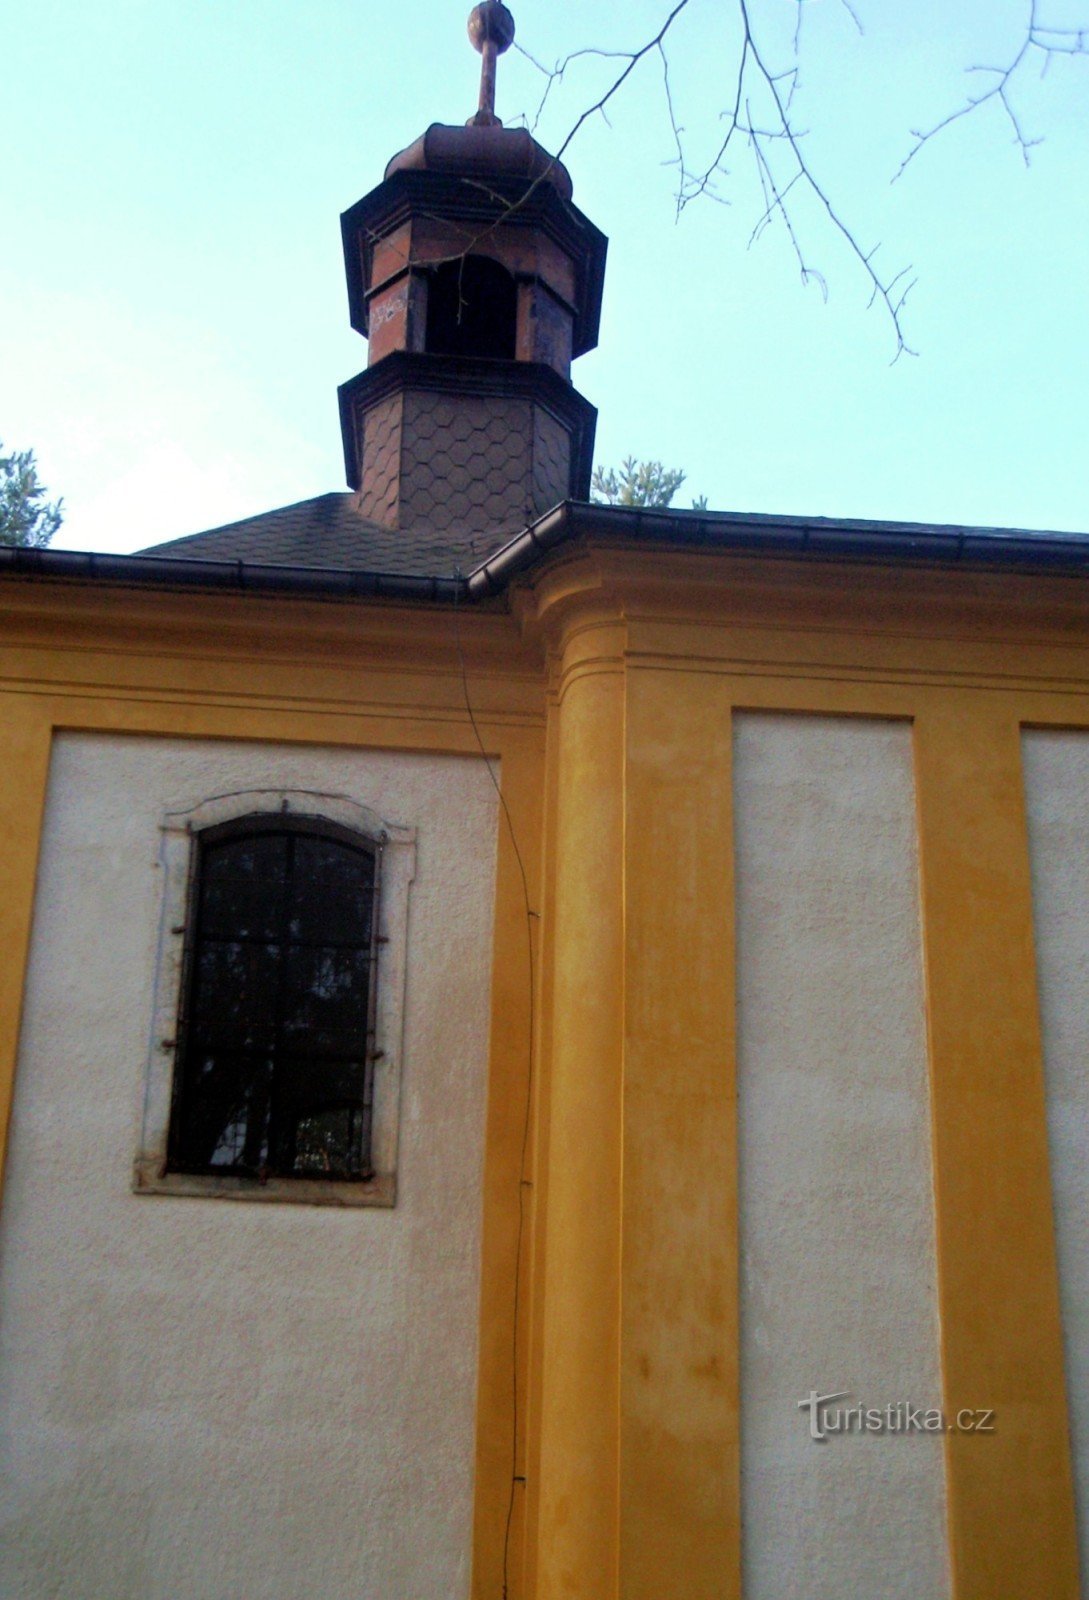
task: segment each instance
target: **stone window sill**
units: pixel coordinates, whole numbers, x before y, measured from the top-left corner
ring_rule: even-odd
[[[158,1164],[139,1160],[134,1165],[132,1190],[135,1195],[164,1196],[344,1207],[392,1207],[395,1203],[396,1178],[392,1173],[378,1174],[366,1181],[313,1180],[289,1178],[271,1178],[266,1181],[231,1175],[220,1176],[162,1172]]]

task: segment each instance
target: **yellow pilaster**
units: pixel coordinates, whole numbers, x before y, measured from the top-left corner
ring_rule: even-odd
[[[730,699],[724,679],[706,674],[635,668],[628,676],[625,889],[626,934],[621,1365],[620,1592],[624,1600],[736,1600],[740,1593],[736,1096],[734,1070],[734,948]]]
[[[1074,1600],[1078,1593],[1077,1559],[1034,958],[1030,884],[1017,717],[1003,702],[953,691],[929,696],[916,721],[916,752],[932,1085],[934,1165],[945,1409],[994,1408],[994,1433],[949,1435],[945,1460],[954,1600]]]
[[[0,855],[0,1186],[12,1103],[27,955],[29,944],[40,833],[49,761],[51,727],[30,699],[6,697],[0,705],[0,838],[5,843]]]
[[[474,1512],[473,1594],[485,1600],[502,1593],[505,1580],[511,1595],[522,1595],[521,1551],[523,1543],[526,1422],[526,1354],[530,1307],[529,1196],[521,1192],[521,1164],[531,1089],[531,996],[537,985],[530,982],[531,939],[535,947],[541,851],[541,763],[538,736],[503,735],[485,724],[479,731],[488,745],[504,751],[502,762],[492,757],[506,806],[499,819],[488,1109],[484,1180],[477,1408],[477,1489]]]
[[[554,1016],[549,1085],[549,1167],[542,1327],[536,1599],[616,1600],[619,1553],[619,1345],[621,1134],[624,1011],[623,869],[624,685],[620,627],[584,631],[565,661],[558,717],[558,806],[556,828]]]
[[[542,1219],[547,1218],[550,1119],[549,1114],[554,1009],[553,1005],[555,938],[555,873],[558,790],[558,707],[551,705],[547,722],[539,938],[540,958],[536,974],[537,1052],[533,1082],[533,1103],[526,1166],[530,1182],[521,1188],[526,1220],[524,1245],[527,1262],[527,1293],[525,1307],[527,1342],[526,1405],[524,1418],[525,1472],[521,1589],[511,1587],[509,1595],[536,1595],[540,1524],[540,1432],[539,1423],[543,1373],[544,1296],[538,1290],[545,1278],[546,1240]]]

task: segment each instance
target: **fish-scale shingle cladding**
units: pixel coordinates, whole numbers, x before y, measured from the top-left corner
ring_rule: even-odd
[[[344,569],[427,577],[446,577],[469,568],[508,538],[510,530],[491,539],[460,537],[455,529],[390,528],[365,517],[359,509],[359,495],[351,492],[332,492],[229,524],[149,547],[139,553],[197,559]]]

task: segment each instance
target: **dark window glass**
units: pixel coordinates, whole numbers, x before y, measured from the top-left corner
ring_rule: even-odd
[[[503,266],[490,258],[472,255],[440,264],[430,275],[428,290],[426,348],[429,353],[514,360],[516,350],[517,288],[514,278]]]
[[[171,1170],[221,1174],[359,1179],[370,1175],[369,1159],[376,946],[377,848],[371,841],[311,818],[254,817],[203,832],[196,841],[189,936],[169,1156]]]

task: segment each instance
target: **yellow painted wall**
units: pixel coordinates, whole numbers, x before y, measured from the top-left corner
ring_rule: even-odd
[[[1023,725],[1089,727],[1089,592],[1076,580],[580,547],[521,581],[508,613],[286,602],[27,584],[0,591],[0,820],[6,845],[0,883],[0,1115],[8,1108],[50,729],[68,727],[446,751],[478,750],[458,666],[459,630],[481,739],[501,765],[518,852],[501,824],[484,1207],[474,1597],[514,1598],[731,1600],[740,1593],[737,1223],[730,718],[740,708],[904,719],[913,726],[930,1067],[944,1407],[993,1405],[1005,1423],[988,1443],[951,1436],[946,1449],[950,1559],[955,1600],[1074,1600],[1078,1579],[1020,759]]]
[[[992,1439],[946,1438],[949,1562],[955,1600],[1079,1594],[1018,738],[1022,723],[1085,726],[1089,720],[1089,604],[1077,582],[597,549],[557,559],[517,597],[524,628],[548,647],[557,787],[551,925],[543,930],[555,971],[539,1100],[548,1124],[530,1402],[529,1595],[730,1599],[740,1594],[737,1250],[730,723],[737,709],[904,719],[914,732],[945,1411],[990,1404],[1003,1420]],[[698,1295],[712,1262],[717,1293]]]

